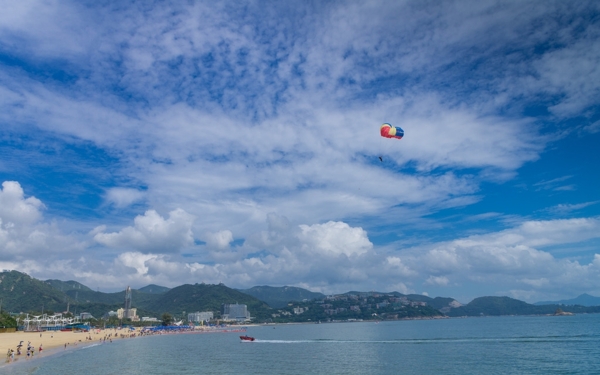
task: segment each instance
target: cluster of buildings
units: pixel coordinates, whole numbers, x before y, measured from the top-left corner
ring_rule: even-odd
[[[392,295],[384,295],[377,293],[373,293],[369,295],[344,295],[330,296],[321,302],[321,306],[324,310],[325,314],[329,315],[333,315],[350,311],[359,313],[363,310],[384,309],[390,307],[397,307],[410,306],[414,307],[419,306],[427,306],[426,302],[409,300],[406,296],[399,297]],[[324,303],[327,301],[342,301],[355,302],[357,303],[346,307],[338,307],[334,308],[333,304],[329,303]],[[373,301],[377,298],[377,302]]]
[[[391,294],[384,294],[373,292],[366,292],[368,293],[355,294],[333,295],[325,297],[324,299],[315,301],[315,303],[321,307],[326,315],[333,315],[345,313],[349,311],[356,313],[363,311],[385,309],[389,307],[400,308],[404,306],[427,306],[426,302],[409,300],[406,296],[398,296]],[[308,306],[303,307],[293,307],[292,311],[279,310],[277,314],[272,314],[273,318],[284,316],[297,315],[301,314],[309,310]]]
[[[125,308],[120,308],[116,311],[109,311],[107,314],[108,317],[115,317],[119,319],[119,320],[124,319],[129,319],[132,321],[141,321],[139,320],[145,321],[150,318],[145,317],[141,319],[140,318],[137,314],[137,309],[135,308],[123,309]]]
[[[138,317],[136,308],[132,307],[132,292],[130,287],[128,286],[125,293],[125,300],[124,307],[120,308],[116,311],[110,311],[103,317],[108,318],[115,317],[120,320],[124,320],[128,319],[134,322],[142,321],[143,322],[159,322],[159,319],[152,317]],[[246,304],[221,304],[221,320],[225,321],[246,322],[252,320]],[[215,319],[213,311],[201,311],[187,314],[188,322],[193,323],[207,323]],[[78,315],[81,320],[95,319],[90,313],[85,312]]]
[[[220,314],[221,312],[221,320],[226,321],[247,322],[252,319],[248,310],[247,309],[247,305],[243,304],[239,304],[222,304]],[[214,320],[214,315],[212,311],[201,312],[197,312],[188,314],[188,321],[192,323],[207,323],[212,320]]]
[[[132,289],[128,286],[125,292],[125,300],[124,307],[120,308],[116,311],[109,311],[107,314],[108,317],[115,317],[120,320],[125,319],[129,319],[133,322],[140,321],[140,317],[137,316],[137,309],[131,306],[132,302]],[[141,321],[158,321],[158,319],[154,318],[144,317]]]

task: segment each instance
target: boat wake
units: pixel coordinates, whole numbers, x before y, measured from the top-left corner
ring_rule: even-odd
[[[280,340],[256,339],[253,343],[288,344],[315,343],[321,343],[326,344],[330,343],[353,344],[401,344],[405,345],[418,344],[431,344],[468,343],[479,342],[483,344],[490,343],[548,342],[571,342],[594,341],[599,338],[592,335],[578,335],[576,336],[546,336],[530,337],[526,336],[520,337],[509,337],[487,338],[474,337],[470,338],[444,338],[422,339],[405,339],[383,340],[346,340],[324,339],[290,340]]]

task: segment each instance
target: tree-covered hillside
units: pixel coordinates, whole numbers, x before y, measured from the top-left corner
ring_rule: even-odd
[[[187,284],[171,289],[154,285],[132,291],[132,307],[138,308],[138,316],[150,316],[159,317],[164,313],[169,313],[180,319],[185,318],[187,313],[199,311],[211,311],[219,318],[222,304],[245,303],[251,315],[257,321],[293,322],[356,319],[398,319],[441,316],[441,312],[448,316],[481,316],[554,314],[558,308],[570,313],[600,313],[600,306],[534,305],[508,297],[480,297],[463,306],[453,299],[412,294],[368,292],[351,292],[327,297],[301,288],[260,286],[241,291],[229,288],[224,285],[197,284],[191,285]],[[42,312],[64,312],[68,305],[71,313],[89,312],[98,319],[111,310],[116,310],[124,305],[125,291],[114,293],[104,293],[95,291],[75,281],[46,280],[41,281],[17,271],[0,271],[0,291],[1,309],[5,312],[20,312],[38,314]],[[278,308],[270,308],[269,302]],[[255,297],[247,293],[253,293],[261,298]]]
[[[34,311],[38,312],[45,311],[62,311],[66,310],[69,300],[67,295],[54,288],[50,285],[44,282],[31,277],[29,275],[16,271],[6,271],[0,273],[0,297],[2,300],[2,308],[4,311],[17,312],[25,312]]]
[[[559,307],[566,312],[581,313],[596,313],[600,312],[600,306],[591,307],[579,306],[538,305],[529,304],[525,302],[508,297],[480,297],[475,299],[468,304],[451,310],[446,314],[450,316],[488,316],[511,315],[538,315],[553,314]]]
[[[105,293],[93,291],[86,291],[69,290],[66,293],[71,299],[78,303],[101,303],[111,305],[123,305],[125,298],[125,291],[110,293]],[[139,292],[138,290],[132,289],[132,307],[137,307],[146,306],[159,298],[159,294],[152,294]]]
[[[183,310],[187,313],[199,311],[212,311],[216,316],[220,314],[221,305],[224,303],[229,304],[246,304],[248,309],[252,316],[261,319],[269,317],[271,309],[267,304],[251,296],[233,289],[229,288],[222,284],[217,285],[207,284],[186,284],[174,288],[163,294],[159,295],[159,298],[144,306],[147,310],[167,312],[177,316],[182,314]]]
[[[90,288],[76,281],[62,281],[54,279],[50,279],[45,281],[45,283],[60,291],[66,292],[70,290],[87,291],[93,291]]]
[[[311,321],[316,322],[352,320],[391,320],[424,318],[443,317],[442,313],[421,301],[413,301],[398,293],[383,293],[371,292],[367,293],[351,292],[351,294],[335,295],[329,296],[324,299],[304,302],[297,302],[285,307],[275,310],[273,318],[273,322],[284,322],[288,321],[301,322]]]
[[[240,292],[247,294],[267,303],[270,307],[277,308],[286,306],[290,302],[316,299],[325,297],[325,294],[310,291],[302,288],[285,286],[284,287],[256,286],[249,289],[239,289]]]
[[[162,294],[167,292],[171,289],[170,288],[157,285],[153,284],[151,284],[144,287],[137,289],[140,292],[150,294]]]

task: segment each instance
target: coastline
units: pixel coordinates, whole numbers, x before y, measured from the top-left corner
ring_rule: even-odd
[[[0,363],[0,367],[27,360],[34,360],[37,358],[47,357],[57,353],[60,350],[69,350],[95,344],[99,344],[104,337],[112,333],[112,339],[119,338],[114,336],[115,329],[109,329],[90,332],[64,332],[58,331],[26,332],[20,331],[0,334],[0,349],[3,359]],[[34,355],[31,357],[27,357],[27,346],[29,342],[34,349]],[[7,353],[11,348],[14,352],[14,359],[8,357]],[[22,341],[21,355],[17,355],[17,346]],[[42,345],[42,352],[38,351]]]
[[[111,343],[112,341],[157,335],[188,334],[194,334],[228,332],[245,332],[247,326],[230,326],[219,328],[197,327],[193,330],[175,331],[161,331],[141,334],[141,329],[137,328],[131,331],[126,329],[93,329],[88,332],[65,332],[59,331],[25,332],[21,331],[4,333],[0,333],[0,349],[4,359],[0,361],[0,368],[16,363],[20,363],[50,356],[66,351],[92,346]],[[33,348],[35,352],[32,357],[27,357],[26,350],[29,342]],[[16,348],[22,341],[21,355],[17,355]],[[10,358],[7,353],[11,348],[14,352],[14,358]],[[39,351],[40,344],[43,350]]]

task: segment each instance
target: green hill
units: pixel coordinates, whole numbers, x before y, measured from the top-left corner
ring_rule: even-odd
[[[107,293],[91,291],[86,291],[70,290],[65,293],[77,303],[101,303],[109,305],[123,305],[125,298],[125,291],[111,293]],[[138,290],[132,289],[132,307],[138,307],[145,306],[157,299],[160,295],[139,292]]]
[[[600,306],[600,297],[597,297],[584,293],[575,298],[566,300],[552,301],[543,301],[534,303],[534,305],[570,305],[593,306]]]
[[[70,290],[87,291],[92,291],[92,289],[78,282],[70,280],[71,281],[62,281],[54,279],[50,279],[45,281],[45,283],[60,291],[66,292]]]
[[[159,298],[144,306],[147,310],[161,312],[168,312],[176,316],[180,316],[184,311],[187,313],[199,311],[212,311],[215,315],[215,317],[220,316],[221,305],[224,303],[233,304],[235,303],[246,304],[251,316],[260,319],[265,319],[270,316],[271,310],[268,305],[254,297],[236,290],[229,288],[222,284],[217,285],[205,284],[186,284],[174,288],[163,294],[159,295]]]
[[[171,289],[166,287],[160,286],[153,284],[151,284],[144,287],[137,289],[140,292],[151,294],[161,294],[169,291]]]
[[[424,302],[429,306],[434,309],[439,310],[443,312],[450,310],[454,306],[459,304],[455,299],[446,297],[437,297],[433,298],[420,294],[411,294],[405,295],[401,293],[397,292],[361,292],[353,291],[344,294],[347,295],[357,295],[363,297],[371,296],[376,295],[383,295],[399,297],[406,297],[409,301]]]
[[[559,307],[566,312],[579,313],[596,313],[600,312],[600,306],[589,307],[581,306],[573,306],[543,305],[539,306],[527,303],[522,301],[507,297],[491,297],[480,297],[475,299],[468,304],[457,308],[452,309],[446,314],[449,316],[485,316],[514,315],[538,315],[553,314]]]
[[[286,306],[289,302],[296,301],[300,302],[305,300],[320,299],[324,298],[325,294],[310,291],[302,288],[285,286],[284,287],[256,286],[249,289],[237,289],[241,292],[247,294],[267,303],[270,306],[274,308],[278,308]]]
[[[216,285],[205,284],[183,285],[171,289],[151,284],[138,290],[132,289],[132,307],[138,308],[138,316],[159,316],[166,311],[181,319],[185,313],[199,311],[212,311],[216,317],[220,317],[221,305],[225,303],[235,303],[246,304],[251,315],[257,321],[277,320],[281,322],[332,319],[370,319],[376,312],[379,318],[396,319],[439,315],[440,311],[448,316],[480,316],[553,314],[560,307],[564,312],[581,313],[600,313],[600,306],[562,305],[553,304],[535,305],[507,297],[480,297],[463,306],[453,299],[440,297],[433,298],[415,294],[406,295],[396,292],[387,293],[371,292],[350,292],[335,296],[329,296],[294,287],[280,287],[258,286],[243,290],[231,289],[222,284]],[[3,311],[33,313],[66,311],[68,303],[71,313],[89,312],[98,319],[111,310],[116,310],[124,305],[125,291],[110,293],[95,291],[75,281],[46,280],[41,281],[17,271],[0,272],[0,297]],[[413,302],[426,302],[425,306]],[[279,314],[275,320],[272,314]]]
[[[50,285],[44,282],[31,277],[29,275],[16,271],[6,271],[0,273],[0,297],[2,300],[2,310],[13,312],[21,312],[62,311],[66,310],[69,299],[66,294],[56,289]]]

